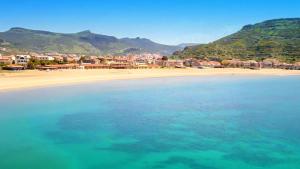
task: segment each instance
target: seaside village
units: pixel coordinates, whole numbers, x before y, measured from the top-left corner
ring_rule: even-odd
[[[271,68],[295,70],[300,70],[300,62],[293,64],[283,63],[275,59],[266,59],[260,62],[253,60],[243,61],[235,59],[219,61],[213,61],[206,59],[197,59],[193,58],[181,60],[177,60],[169,59],[168,57],[157,54],[144,53],[144,54],[134,54],[123,56],[88,56],[73,54],[47,53],[40,54],[38,53],[29,53],[27,54],[20,54],[8,56],[4,56],[0,54],[0,67],[4,70],[16,70],[35,69],[47,71],[65,69],[135,69],[168,68],[181,68],[181,69],[189,67],[201,69],[208,68],[241,68],[252,69]]]

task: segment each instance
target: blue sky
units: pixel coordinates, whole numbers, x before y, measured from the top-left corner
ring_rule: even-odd
[[[213,41],[219,38],[237,31],[244,25],[255,23],[270,19],[283,18],[300,17],[300,0],[201,0],[99,0],[1,0],[0,17],[0,31],[5,31],[12,27],[23,27],[32,29],[47,30],[56,32],[71,33],[86,30],[101,34],[112,35],[120,38],[125,37],[141,37],[148,38],[160,43],[169,44],[176,44],[189,42],[198,43],[205,43]]]

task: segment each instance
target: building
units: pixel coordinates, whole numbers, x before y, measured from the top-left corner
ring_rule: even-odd
[[[8,56],[0,56],[0,64],[5,65],[9,65],[13,63],[13,58]]]
[[[26,65],[29,61],[31,57],[30,55],[16,55],[15,59],[15,63],[21,65]]]
[[[56,59],[54,57],[50,56],[36,56],[36,59],[40,61],[53,61]]]
[[[135,58],[134,64],[136,67],[137,68],[147,68],[148,66],[148,61],[145,59],[141,58],[137,58],[136,60]]]
[[[168,67],[179,68],[183,68],[184,66],[183,61],[181,60],[168,60],[165,62],[165,66]]]
[[[55,58],[53,59],[59,62],[63,62],[64,60],[65,59],[61,56],[51,56]]]
[[[0,47],[0,51],[4,51],[3,52],[7,51],[7,49],[3,47]]]

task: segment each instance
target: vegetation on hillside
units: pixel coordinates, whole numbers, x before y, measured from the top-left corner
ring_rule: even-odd
[[[170,55],[175,51],[181,48],[177,46],[171,46],[159,44],[151,41],[147,39],[137,38],[129,38],[119,39],[115,37],[97,34],[87,31],[71,34],[53,33],[53,32],[33,30],[21,28],[13,28],[5,32],[0,32],[0,39],[9,43],[11,45],[7,46],[18,51],[49,52],[69,53],[86,54],[125,54],[132,50],[140,52],[144,52],[159,53],[166,55]]]
[[[292,19],[283,19],[271,20],[260,23],[253,25],[248,25],[243,27],[243,29],[236,33],[228,36],[209,44],[201,45],[190,47],[185,48],[182,52],[175,52],[173,57],[180,58],[203,58],[214,59],[218,58],[222,60],[225,59],[230,59],[234,58],[244,60],[248,60],[253,59],[259,61],[268,58],[275,58],[287,62],[293,62],[300,61],[300,18],[294,18]]]

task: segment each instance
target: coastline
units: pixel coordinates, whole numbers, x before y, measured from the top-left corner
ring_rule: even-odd
[[[64,86],[73,84],[88,83],[103,81],[118,80],[140,79],[147,78],[160,78],[169,77],[192,76],[197,76],[201,77],[210,76],[287,76],[300,75],[300,70],[265,69],[256,70],[233,68],[211,69],[198,69],[188,68],[186,69],[125,69],[120,70],[114,69],[107,69],[85,70],[66,70],[46,72],[46,71],[29,70],[17,72],[0,72],[0,92],[4,92],[17,90],[29,88],[46,87],[53,86]]]

